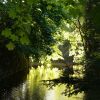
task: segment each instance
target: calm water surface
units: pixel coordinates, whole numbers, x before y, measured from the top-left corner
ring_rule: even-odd
[[[82,93],[81,93],[77,95],[73,95],[72,97],[68,98],[68,97],[61,94],[63,91],[64,93],[65,87],[65,85],[58,85],[52,89],[48,89],[46,86],[42,85],[43,84],[39,81],[42,80],[47,79],[51,79],[59,77],[59,72],[60,74],[59,70],[55,69],[52,70],[48,68],[49,69],[40,68],[40,67],[37,69],[32,68],[27,76],[26,80],[22,82],[21,83],[14,86],[12,86],[9,88],[8,88],[1,90],[1,96],[0,100],[83,100],[83,98],[84,94]],[[18,78],[14,79],[12,80],[18,80],[16,79]]]

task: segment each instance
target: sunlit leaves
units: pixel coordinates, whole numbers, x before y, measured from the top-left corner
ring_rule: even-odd
[[[21,44],[22,44],[25,45],[23,44],[28,45],[29,44],[29,40],[27,36],[22,36],[20,39]]]
[[[5,8],[6,18],[5,15],[1,15],[4,17],[4,21],[3,19],[2,22],[4,25],[2,30],[2,36],[8,40],[8,42],[12,41],[13,42],[9,44],[11,45],[7,45],[8,48],[13,48],[13,44],[20,46],[23,51],[24,51],[23,47],[28,48],[26,49],[30,51],[30,47],[32,52],[34,52],[33,55],[35,54],[38,55],[46,54],[51,54],[51,47],[56,41],[54,40],[59,40],[56,34],[59,33],[59,37],[63,37],[61,35],[61,31],[65,30],[69,31],[70,32],[74,31],[73,25],[71,28],[70,26],[72,25],[71,23],[73,20],[77,15],[76,13],[78,12],[76,4],[78,1],[79,0],[74,1],[76,0],[69,1],[71,0],[25,0],[17,1],[19,0],[11,1],[13,2],[6,0],[8,1],[4,4],[3,4],[6,9]],[[67,18],[67,24],[63,24],[61,27],[60,25],[63,20],[65,21]],[[14,23],[10,25],[8,22],[8,18],[9,19],[9,23]],[[0,25],[1,27],[1,23],[0,21]],[[61,28],[62,26],[64,28]],[[59,30],[60,30],[60,32],[58,32]],[[68,21],[69,19],[69,23]],[[63,29],[61,30],[59,29]]]
[[[72,24],[74,23],[70,23],[70,24],[64,20],[65,21],[62,21],[61,25],[61,29],[67,32],[72,32],[76,29],[74,25]]]
[[[6,47],[9,49],[7,50],[14,50],[15,46],[14,43],[10,42],[7,44],[6,43]]]
[[[18,41],[18,36],[14,34],[13,33],[10,37],[11,40],[14,41]]]
[[[47,7],[47,10],[51,10],[52,8],[51,4],[50,6],[49,4]]]
[[[18,41],[18,36],[14,34],[12,34],[11,29],[6,28],[6,29],[2,31],[1,35],[5,37],[6,38],[11,39],[13,41]]]
[[[11,36],[11,30],[7,28],[6,29],[2,31],[1,35],[7,38]]]

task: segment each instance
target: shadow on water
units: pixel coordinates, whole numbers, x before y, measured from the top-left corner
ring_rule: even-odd
[[[46,85],[50,85],[51,87],[54,86],[58,85],[60,83],[61,84],[65,84],[66,86],[66,88],[64,94],[68,96],[69,97],[73,97],[74,94],[75,98],[77,98],[76,100],[100,100],[100,80],[96,79],[98,80],[91,80],[79,79],[75,78],[77,79],[73,78],[61,77],[60,78],[52,80],[47,80],[47,81]],[[80,96],[78,97],[77,97],[77,93],[78,95],[80,92]],[[69,100],[73,100],[75,99],[67,99]],[[79,99],[78,98],[80,97],[81,95],[81,98]],[[44,82],[46,82],[45,80]]]
[[[0,81],[0,100],[9,100],[8,98],[11,93],[11,92],[13,88],[18,86],[26,80],[28,72],[30,71],[27,70],[23,70],[18,72],[17,73],[5,78]],[[13,99],[9,99],[11,100]]]
[[[93,84],[89,83],[91,84],[88,84],[89,90],[88,88],[86,92],[85,90],[85,93],[84,100],[100,100],[100,80],[96,80]]]
[[[95,89],[89,90],[85,92],[84,100],[100,100],[100,88],[96,87]]]
[[[29,75],[26,71],[22,71],[17,73],[16,74],[5,79],[0,82],[0,100],[63,100],[61,99],[65,100],[69,98],[68,97],[61,94],[64,90],[65,89],[65,85],[59,85],[55,87],[52,89],[48,90],[48,88],[41,83],[41,80],[44,79],[46,80],[49,79],[57,78],[59,75],[59,71],[55,70],[57,69],[51,69],[39,68],[35,69],[33,68],[29,71]],[[73,98],[75,99],[68,99],[71,100],[83,100],[81,99],[77,99]]]
[[[56,78],[60,75],[56,73],[60,73],[56,70],[46,69],[40,68],[36,69],[32,68],[29,72],[25,70],[17,73],[12,76],[5,79],[0,82],[0,100],[100,100],[100,87],[99,85],[97,86],[93,84],[91,86],[90,84],[82,86],[83,84],[80,83],[78,86],[77,83],[75,83],[76,85],[74,86],[77,86],[73,88],[73,84],[72,86],[69,82],[67,85],[67,87],[66,88],[66,83],[64,84],[58,85],[49,90],[48,89],[47,87],[43,85],[40,81],[44,79],[46,80],[49,79]],[[64,96],[64,94],[60,94],[66,90],[68,92],[73,92],[75,88],[78,89],[82,89],[75,94],[75,93],[69,97],[68,96]],[[69,87],[68,85],[69,83]],[[82,91],[83,89],[83,93]]]

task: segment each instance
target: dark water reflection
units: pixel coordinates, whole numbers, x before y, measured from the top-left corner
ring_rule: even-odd
[[[1,83],[0,81],[0,100],[100,100],[100,92],[98,88],[97,87],[91,90],[85,91],[85,93],[80,93],[77,95],[73,95],[72,97],[68,98],[68,97],[61,94],[65,89],[65,85],[59,85],[55,87],[52,89],[48,90],[47,87],[41,84],[40,80],[45,79],[49,79],[56,78],[59,76],[58,72],[59,73],[56,69],[52,70],[48,69],[49,70],[45,69],[40,69],[38,68],[37,70],[33,69],[31,69],[29,74],[24,71],[25,72],[20,72],[15,75],[14,75],[11,77],[2,81]]]
[[[97,87],[99,86],[95,87],[94,89],[91,89],[85,92],[84,100],[100,100],[100,88]]]

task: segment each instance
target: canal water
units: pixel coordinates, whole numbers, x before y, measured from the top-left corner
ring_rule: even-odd
[[[26,76],[24,74],[24,80],[19,82],[19,78],[23,79],[21,77],[21,73],[17,74],[17,77],[12,78],[12,82],[11,79],[7,79],[5,82],[1,83],[1,85],[6,84],[3,89],[2,87],[0,90],[0,100],[83,100],[84,94],[82,93],[80,93],[76,95],[74,95],[70,97],[66,96],[63,94],[62,94],[66,88],[65,85],[61,84],[63,85],[58,85],[52,88],[52,89],[42,84],[41,80],[46,80],[51,79],[58,78],[61,72],[56,68],[50,69],[51,68],[38,67],[37,69],[31,68],[29,72]],[[18,84],[17,82],[18,80]]]

